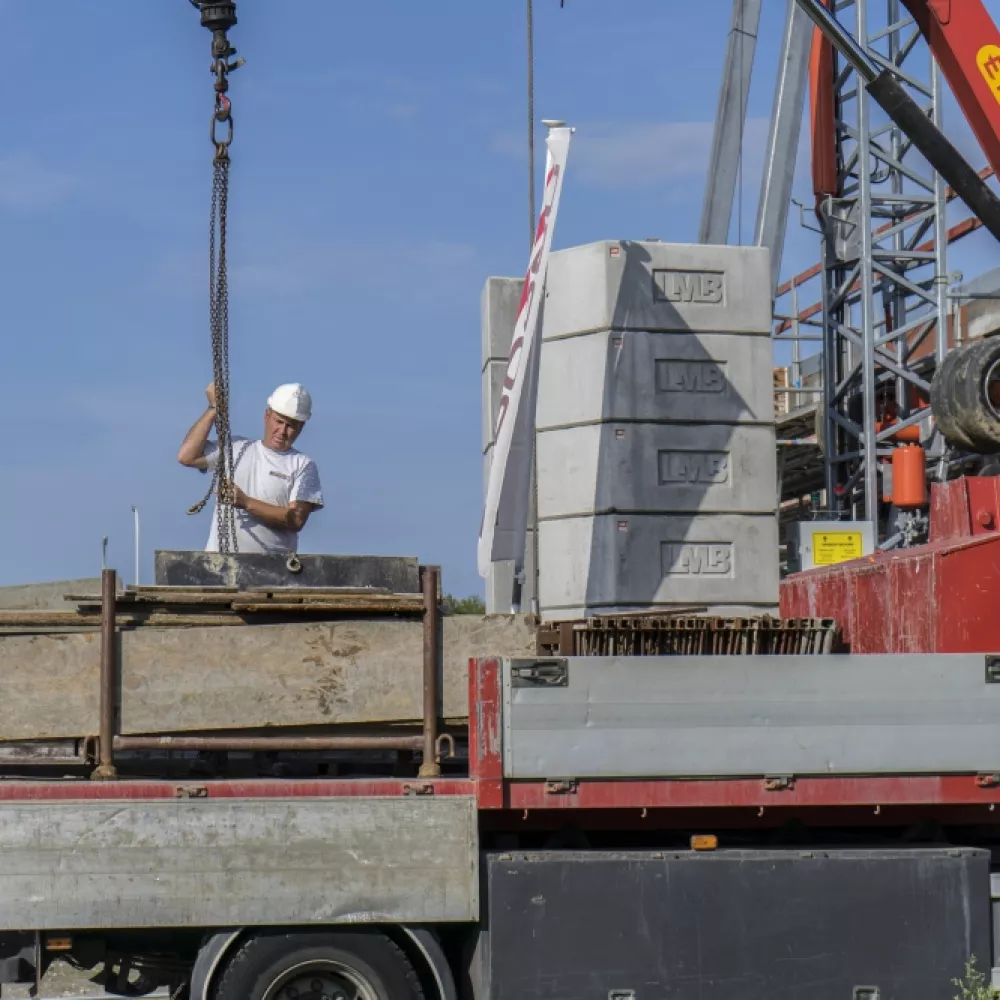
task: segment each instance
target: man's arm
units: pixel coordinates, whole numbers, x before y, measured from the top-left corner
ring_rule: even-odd
[[[204,456],[205,449],[216,415],[214,384],[207,387],[205,391],[208,402],[208,408],[188,432],[182,444],[177,457],[179,463],[187,467],[195,468],[203,471],[207,469],[207,460]]]
[[[231,491],[233,498],[233,506],[242,509],[267,526],[277,530],[288,530],[299,532],[303,529],[310,515],[317,505],[303,501],[294,501],[285,506],[273,505],[248,496],[244,491],[234,484],[223,485],[223,491]]]

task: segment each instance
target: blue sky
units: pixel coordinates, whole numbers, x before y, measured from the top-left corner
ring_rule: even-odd
[[[255,434],[268,392],[280,381],[304,381],[315,396],[315,416],[300,445],[319,462],[328,503],[302,536],[305,551],[411,554],[443,565],[447,590],[479,592],[474,546],[481,510],[479,293],[487,275],[522,273],[527,251],[523,3],[518,0],[388,0],[375,4],[296,0],[294,21],[280,0],[241,0],[233,39],[248,62],[232,79],[236,124],[231,211],[231,349],[235,431]],[[210,176],[208,37],[186,0],[54,0],[42,5],[0,0],[0,319],[4,333],[0,380],[0,425],[6,430],[0,512],[5,525],[0,584],[88,575],[99,568],[101,536],[110,535],[110,561],[132,580],[131,505],[142,511],[144,582],[151,581],[153,548],[201,548],[210,516],[186,517],[205,480],[174,462],[179,441],[201,410],[210,368],[206,290],[207,217]],[[578,128],[567,172],[556,247],[609,238],[695,240],[730,6],[728,0],[566,0],[536,0],[536,117],[561,117]],[[784,3],[767,0],[750,103],[742,220],[732,235],[750,239]],[[969,276],[997,262],[990,239],[974,236],[953,260]],[[791,227],[785,271],[803,269],[817,258],[814,235]],[[951,104],[949,129],[978,167],[984,162]],[[810,198],[804,155],[796,193]]]

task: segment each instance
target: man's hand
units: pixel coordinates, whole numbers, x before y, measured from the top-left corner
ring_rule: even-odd
[[[208,401],[208,408],[187,433],[178,453],[178,460],[181,465],[203,471],[207,470],[207,461],[204,456],[205,449],[211,429],[216,417],[216,403],[214,383],[205,388],[205,394]]]
[[[220,482],[218,489],[218,495],[220,502],[231,506],[237,509],[247,509],[248,499],[244,491],[231,481],[225,480]]]
[[[220,502],[247,511],[250,515],[268,526],[277,530],[300,532],[305,525],[315,505],[301,501],[294,501],[286,506],[278,506],[247,496],[244,491],[230,481],[224,480],[218,485],[217,494]]]

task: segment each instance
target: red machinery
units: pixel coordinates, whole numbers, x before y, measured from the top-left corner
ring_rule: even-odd
[[[930,544],[875,554],[856,560],[788,576],[781,586],[780,607],[782,617],[832,617],[840,624],[845,641],[854,653],[991,652],[1000,648],[1000,615],[997,610],[997,596],[1000,592],[1000,480],[996,477],[965,477],[931,487]]]

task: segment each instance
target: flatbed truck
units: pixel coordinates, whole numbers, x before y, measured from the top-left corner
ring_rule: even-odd
[[[105,781],[22,777],[0,780],[0,981],[36,983],[56,959],[88,969],[108,992],[134,996],[161,989],[200,1000],[605,998],[921,1000],[952,997],[970,961],[988,978],[997,960],[994,913],[1000,894],[995,862],[1000,796],[1000,688],[997,658],[987,654],[815,655],[549,656],[521,660],[480,658],[469,663],[469,728],[441,776],[374,774],[269,777],[125,776]]]

